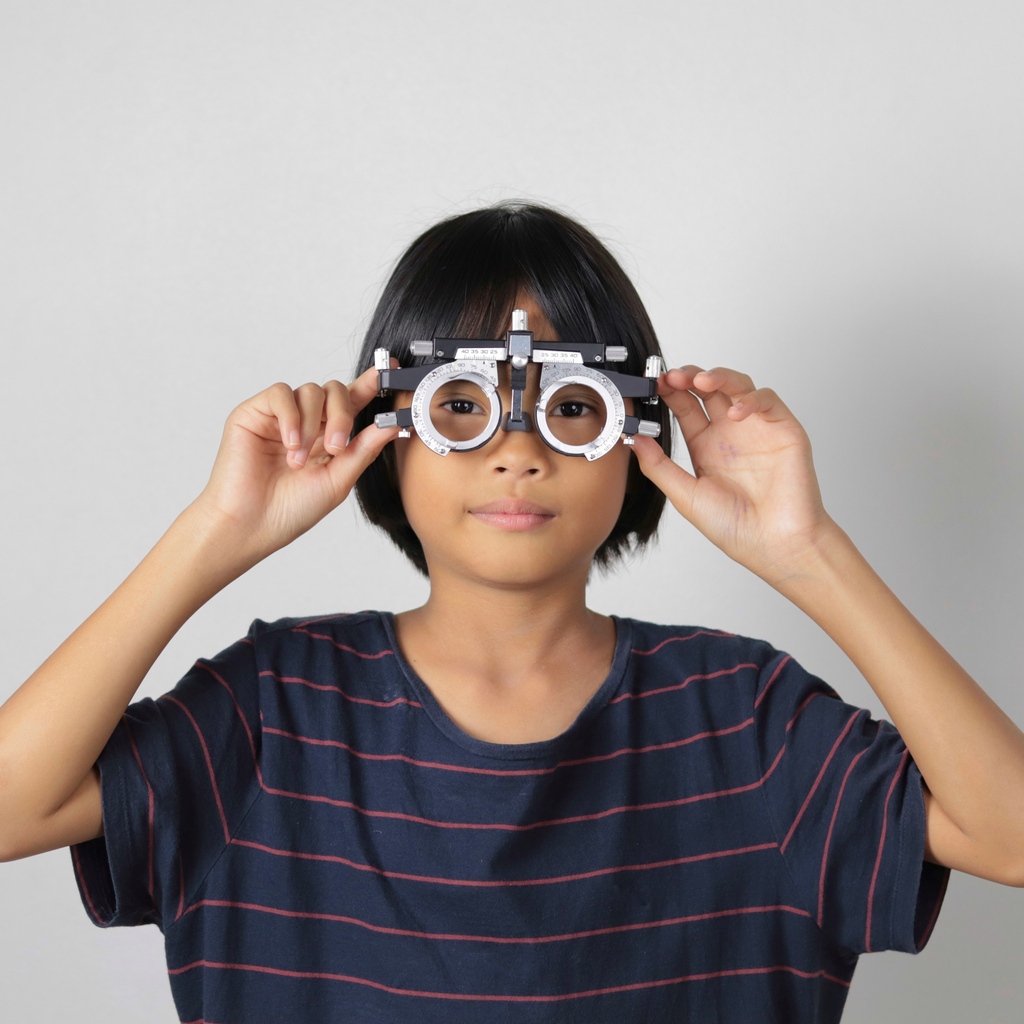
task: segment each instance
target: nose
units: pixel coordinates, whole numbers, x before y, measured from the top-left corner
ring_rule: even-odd
[[[534,476],[543,475],[550,471],[552,452],[532,426],[528,431],[504,429],[504,414],[502,425],[483,449],[490,468],[497,473],[510,473],[514,476]],[[531,367],[530,381],[523,396],[523,414],[531,417],[539,389],[539,367]],[[511,391],[506,374],[498,388],[505,412],[511,408]]]

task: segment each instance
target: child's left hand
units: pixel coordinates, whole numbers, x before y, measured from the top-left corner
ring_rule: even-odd
[[[809,569],[820,543],[837,526],[823,508],[807,433],[775,392],[767,388],[755,389],[750,376],[722,366],[707,372],[690,365],[667,371],[659,380],[658,393],[677,418],[696,474],[692,475],[667,457],[655,439],[637,436],[634,447],[642,472],[662,490],[679,512],[726,554],[773,585]]]

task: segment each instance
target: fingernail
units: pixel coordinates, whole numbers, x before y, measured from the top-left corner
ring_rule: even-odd
[[[300,444],[300,432],[297,430],[293,430],[290,435],[289,444],[293,446]]]
[[[336,432],[332,437],[330,444],[332,448],[340,450],[346,447],[346,440],[344,436],[341,432]]]
[[[300,467],[305,463],[307,456],[306,450],[300,450],[292,453],[293,462]]]

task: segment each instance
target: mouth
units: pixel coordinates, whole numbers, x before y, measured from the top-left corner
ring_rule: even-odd
[[[520,499],[504,498],[471,508],[469,512],[477,520],[498,528],[511,531],[524,531],[534,529],[551,522],[556,515],[553,511],[536,503]]]

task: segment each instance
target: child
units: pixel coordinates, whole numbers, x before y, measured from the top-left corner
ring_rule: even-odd
[[[378,398],[373,352],[382,346],[407,367],[415,338],[504,338],[514,309],[525,310],[536,339],[626,346],[625,374],[641,375],[659,343],[636,292],[610,253],[581,225],[544,206],[509,203],[452,218],[423,233],[399,260],[374,314],[353,384],[272,385],[231,412],[209,482],[127,580],[0,709],[0,855],[8,861],[68,844],[88,915],[100,926],[154,923],[164,932],[172,990],[181,1020],[241,1024],[288,1021],[838,1022],[860,952],[922,949],[932,933],[952,867],[1007,885],[1024,886],[1024,735],[900,604],[822,507],[806,434],[777,395],[734,369],[683,366],[659,377],[661,431],[591,461],[552,450],[535,430],[499,429],[481,448],[438,456],[417,438],[374,426],[374,414],[410,405],[409,391]],[[128,704],[148,669],[178,628],[216,592],[335,509],[355,485],[361,508],[431,580],[427,603],[397,615],[370,611],[253,622],[246,637],[194,667],[169,694]],[[653,538],[666,498],[713,543],[792,600],[837,641],[875,690],[895,723],[874,720],[766,642],[700,626],[665,626],[593,613],[584,604],[588,575]],[[696,475],[670,460],[670,415],[679,423]],[[472,394],[442,395],[447,415],[480,415]],[[572,419],[600,414],[577,393],[555,411]],[[540,366],[529,365],[524,410],[537,402]],[[498,394],[509,408],[510,366],[503,362]]]

